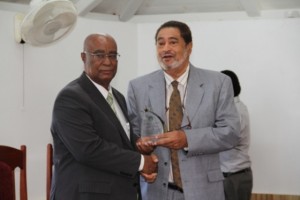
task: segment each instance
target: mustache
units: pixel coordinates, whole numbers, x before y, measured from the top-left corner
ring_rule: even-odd
[[[160,54],[160,57],[164,58],[165,57],[171,57],[175,55],[171,52],[164,52]]]

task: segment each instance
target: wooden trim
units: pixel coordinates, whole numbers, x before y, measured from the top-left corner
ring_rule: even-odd
[[[251,199],[252,200],[300,200],[300,195],[286,195],[270,194],[261,194],[253,193]]]
[[[53,147],[51,143],[50,143],[48,144],[47,145],[47,157],[46,174],[46,200],[50,200],[51,184],[52,180],[53,166]]]

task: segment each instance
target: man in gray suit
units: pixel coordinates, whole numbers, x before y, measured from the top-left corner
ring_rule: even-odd
[[[155,178],[155,173],[157,169],[157,157],[153,155],[142,155],[136,151],[135,143],[138,138],[133,134],[128,121],[127,109],[124,96],[115,89],[110,86],[110,82],[114,77],[117,71],[118,58],[117,45],[114,39],[110,36],[106,34],[91,34],[85,39],[83,52],[81,53],[81,57],[84,64],[84,71],[80,77],[70,83],[59,92],[54,105],[51,130],[53,138],[54,148],[54,176],[52,184],[51,195],[51,200],[132,200],[137,199],[139,191],[139,174],[141,173],[146,176],[148,181],[153,181]]]
[[[137,145],[140,151],[144,153],[154,152],[158,157],[159,161],[157,178],[154,183],[147,183],[147,180],[141,180],[143,193],[143,199],[150,200],[224,200],[223,175],[220,167],[219,152],[232,148],[238,143],[240,130],[239,117],[234,104],[232,84],[230,78],[221,73],[194,67],[189,61],[189,57],[192,51],[192,37],[190,29],[186,24],[176,21],[169,21],[160,26],[155,35],[157,55],[158,61],[162,69],[130,81],[128,91],[128,102],[129,118],[132,123],[134,133],[141,134],[142,138],[138,140]],[[180,127],[161,134],[157,134],[153,136],[146,135],[140,127],[143,122],[145,110],[154,113],[166,122],[169,127],[173,117],[169,115],[171,93],[176,90],[172,83],[177,80],[181,101],[181,111],[183,115]],[[179,185],[175,180],[176,174],[171,173],[177,170],[172,165],[170,152],[177,151],[181,180]]]

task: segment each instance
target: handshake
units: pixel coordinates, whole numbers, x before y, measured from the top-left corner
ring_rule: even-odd
[[[158,159],[156,155],[152,153],[157,146],[165,147],[165,148],[178,150],[181,149],[188,147],[187,139],[184,131],[182,130],[176,130],[172,131],[166,132],[162,134],[158,134],[150,136],[146,136],[139,138],[136,142],[136,146],[138,150],[141,154],[143,154],[145,161],[143,169],[142,168],[141,174],[145,179],[146,181],[150,183],[154,182],[157,176],[157,171],[158,169],[157,165],[158,163]]]
[[[166,132],[162,134],[158,134],[150,136],[146,136],[139,138],[136,142],[137,149],[138,149],[140,153],[142,153],[145,159],[144,167],[142,171],[141,170],[141,175],[145,178],[147,182],[154,182],[157,176],[157,171],[158,159],[156,155],[152,153],[157,146],[165,147],[165,148],[178,150],[180,149],[187,148],[188,144],[185,132],[182,130],[175,130],[167,132]]]
[[[144,160],[144,164],[143,168],[140,172],[140,173],[148,183],[151,183],[155,181],[157,177],[158,167],[158,159],[156,155],[152,153],[154,149],[154,146],[150,143],[148,139],[144,138],[139,138],[136,143],[137,148],[140,153],[143,154]]]

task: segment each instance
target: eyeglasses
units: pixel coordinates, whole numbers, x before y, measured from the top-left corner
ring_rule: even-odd
[[[92,56],[98,60],[98,61],[102,62],[104,61],[106,57],[112,62],[114,62],[118,61],[118,60],[120,56],[120,54],[116,53],[95,53],[84,51],[85,54],[88,54]]]

